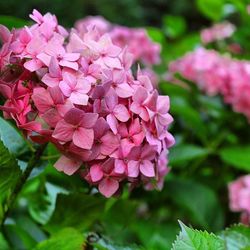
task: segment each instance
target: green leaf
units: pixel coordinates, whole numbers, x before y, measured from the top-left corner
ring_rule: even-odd
[[[5,230],[8,240],[14,247],[13,249],[34,249],[34,247],[37,243],[35,239],[25,230],[21,227],[17,225],[13,224],[7,224],[9,225],[5,225]]]
[[[197,223],[205,229],[217,231],[222,229],[224,220],[222,210],[216,195],[214,191],[208,187],[200,183],[189,180],[176,178],[167,182],[166,183],[165,188],[173,201],[178,205],[180,209],[185,209],[188,214],[188,218],[190,218],[193,222]]]
[[[17,180],[21,174],[21,170],[20,170],[16,160],[15,159],[9,152],[7,148],[6,149],[4,145],[0,140],[0,200],[4,198],[5,197],[8,190],[14,186]]]
[[[198,8],[205,16],[214,21],[218,21],[222,18],[223,14],[223,9],[225,1],[223,0],[196,0],[196,3]]]
[[[80,250],[85,249],[84,246],[84,239],[80,232],[73,228],[65,228],[60,231],[47,240],[41,242],[33,249],[36,250]]]
[[[188,101],[179,96],[177,98],[177,96],[171,98],[171,105],[170,112],[181,120],[183,124],[187,127],[203,141],[206,139],[207,130],[205,125],[202,119],[200,113],[196,110],[198,109],[191,106],[190,105]]]
[[[23,138],[12,125],[0,117],[0,138],[4,144],[9,150],[12,154],[19,155],[27,150],[27,144],[26,144],[24,139]]]
[[[59,194],[57,198],[56,207],[51,219],[49,221],[45,226],[45,228],[48,232],[53,233],[57,232],[59,230],[64,227],[73,227],[82,231],[88,229],[96,220],[101,218],[104,208],[105,200],[100,197],[89,196],[84,194],[77,193],[79,194],[71,194],[69,195]]]
[[[180,165],[187,162],[188,161],[192,160],[205,156],[209,154],[209,150],[205,148],[200,147],[195,145],[189,144],[181,144],[181,145],[174,147],[171,149],[170,150],[169,159],[170,163],[168,164],[173,165]]]
[[[221,238],[225,241],[226,247],[227,250],[235,250],[244,249],[248,247],[250,247],[250,228],[240,224],[238,225],[234,225],[224,231],[220,234]]]
[[[172,223],[167,222],[169,223],[160,224],[155,221],[151,220],[145,220],[141,219],[132,225],[132,228],[137,236],[146,248],[147,249],[154,249],[161,250],[170,249],[172,244],[172,243],[176,237],[177,232],[178,233],[179,229],[177,225]]]
[[[21,28],[25,26],[25,25],[29,25],[31,23],[27,21],[16,17],[11,16],[7,16],[1,15],[0,18],[0,24],[4,25],[8,28],[10,29],[15,28]]]
[[[2,233],[0,233],[0,249],[3,250],[9,250],[10,249],[8,243],[4,237]]]
[[[163,34],[161,30],[157,28],[153,27],[149,27],[146,29],[149,36],[154,42],[159,42],[157,43],[163,44],[165,39]]]
[[[222,160],[228,164],[229,164],[236,168],[247,171],[248,173],[250,170],[250,146],[236,146],[238,147],[233,147],[223,148],[219,153],[220,156]]]
[[[163,30],[166,35],[167,36],[171,38],[176,38],[184,34],[186,30],[186,24],[185,19],[181,16],[165,15],[163,18]]]
[[[173,245],[172,250],[225,250],[225,248],[223,240],[217,236],[213,234],[209,234],[208,232],[204,231],[200,231],[192,229],[186,226],[182,223],[180,221],[181,230],[180,234],[177,236],[177,240],[175,241]]]

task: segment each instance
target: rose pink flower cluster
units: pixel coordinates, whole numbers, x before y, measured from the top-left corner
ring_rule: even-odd
[[[168,148],[174,144],[174,138],[167,130],[173,119],[169,113],[169,97],[160,95],[153,87],[149,77],[138,70],[136,77],[133,76],[131,69],[133,57],[127,50],[113,44],[112,40],[107,33],[102,34],[94,27],[85,27],[85,32],[80,34],[74,29],[69,33],[59,25],[55,16],[49,13],[42,15],[35,9],[30,17],[37,23],[29,27],[10,31],[4,26],[0,26],[0,37],[3,45],[0,51],[0,93],[6,100],[4,105],[0,107],[6,119],[13,119],[21,130],[34,141],[39,143],[50,142],[54,144],[62,154],[54,167],[68,175],[78,173],[92,185],[97,186],[99,190],[104,196],[109,197],[118,192],[126,182],[132,187],[142,184],[147,188],[162,187],[164,177],[168,170],[167,165]]]
[[[152,41],[149,37],[145,29],[141,28],[132,28],[116,25],[110,23],[101,16],[89,16],[76,22],[75,27],[79,33],[85,32],[86,26],[96,27],[100,33],[104,34],[105,33],[109,33],[110,37],[111,37],[114,44],[122,48],[127,47],[128,51],[133,54],[135,61],[141,61],[144,65],[149,66],[160,63],[160,56],[161,48],[159,44]]]
[[[232,36],[232,35],[235,31],[235,29],[236,29],[234,25],[228,22],[224,22],[222,23],[218,23],[209,28],[203,29],[201,32],[201,39],[204,44],[208,44],[212,42],[217,41],[223,40]]]
[[[211,50],[207,50],[203,48],[199,48],[192,52],[187,54],[176,61],[170,63],[169,68],[169,73],[166,78],[170,80],[174,78],[174,73],[178,72],[185,78],[195,83],[209,95],[215,95],[220,94],[223,96],[225,103],[232,105],[234,111],[244,114],[250,122],[250,63],[246,61],[242,61],[222,56],[218,52]]]
[[[236,212],[241,212],[241,222],[245,224],[249,225],[250,221],[250,175],[246,175],[239,178],[233,182],[229,183],[228,187],[229,191],[229,195],[230,207],[231,211]]]

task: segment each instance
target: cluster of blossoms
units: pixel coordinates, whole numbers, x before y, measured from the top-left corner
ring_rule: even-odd
[[[230,209],[234,212],[241,212],[241,222],[245,224],[249,225],[250,221],[250,175],[246,175],[237,179],[236,181],[230,183],[228,187],[229,191],[229,193]]]
[[[26,136],[39,143],[50,142],[54,144],[62,154],[55,166],[58,170],[70,175],[78,173],[92,185],[97,186],[100,192],[108,198],[117,192],[125,183],[129,183],[131,188],[141,183],[147,188],[162,187],[164,175],[168,172],[167,163],[168,148],[174,144],[174,138],[167,130],[169,125],[173,120],[169,113],[169,96],[162,96],[154,89],[148,76],[138,69],[137,76],[133,76],[131,69],[133,61],[133,55],[124,48],[114,45],[110,36],[106,33],[100,33],[98,29],[92,26],[87,26],[79,33],[76,29],[72,29],[70,33],[58,24],[56,17],[48,12],[43,16],[35,9],[30,17],[37,23],[29,27],[10,31],[4,26],[0,26],[0,36],[2,43],[2,47],[0,51],[0,93],[5,99],[4,105],[0,107],[6,119],[13,119]]]
[[[207,50],[203,48],[199,48],[192,52],[187,54],[176,61],[170,63],[169,68],[169,73],[167,76],[168,80],[173,78],[173,74],[177,72],[181,74],[185,78],[195,83],[209,95],[215,95],[220,94],[223,96],[225,103],[232,105],[234,111],[244,114],[250,122],[250,63],[246,61],[242,61],[222,56],[218,52],[211,50]]]
[[[213,27],[207,28],[202,30],[200,36],[201,34],[201,39],[204,44],[208,44],[213,42],[216,41],[225,40],[223,39],[231,37],[235,30],[236,29],[234,25],[228,22],[222,22],[224,23],[219,23],[212,26]]]
[[[153,85],[157,87],[158,81],[157,75],[151,69],[152,66],[160,63],[160,56],[161,48],[159,44],[152,41],[144,28],[131,28],[123,26],[112,24],[102,17],[100,16],[89,16],[85,18],[78,20],[75,24],[75,28],[80,35],[85,33],[87,27],[96,27],[100,34],[104,34],[108,33],[111,38],[114,45],[118,46],[122,48],[127,47],[128,52],[132,53],[134,62],[139,62],[143,64],[148,75]]]

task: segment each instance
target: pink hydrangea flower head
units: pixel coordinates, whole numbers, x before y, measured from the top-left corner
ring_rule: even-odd
[[[147,36],[144,30],[134,30],[122,28],[128,35],[132,34],[134,40],[127,48],[113,39],[111,33],[112,25],[99,18],[96,24],[92,25],[92,20],[80,23],[69,33],[59,24],[56,17],[49,13],[43,15],[35,10],[30,16],[36,23],[30,27],[25,27],[19,31],[11,31],[0,25],[0,38],[3,44],[0,53],[0,94],[5,100],[4,105],[0,106],[5,118],[14,120],[19,128],[27,137],[37,143],[49,142],[55,145],[62,155],[54,165],[57,170],[69,175],[78,174],[90,184],[96,187],[106,197],[110,197],[120,192],[125,184],[134,187],[141,184],[146,188],[156,183],[156,187],[162,188],[164,177],[167,173],[167,149],[173,145],[174,139],[168,131],[172,118],[169,114],[169,97],[159,95],[158,91],[154,88],[150,76],[145,74],[140,69],[135,77],[130,67],[137,60],[143,60],[148,64],[157,62],[158,52],[156,46]],[[139,57],[133,59],[137,52]],[[145,48],[149,49],[146,56]]]

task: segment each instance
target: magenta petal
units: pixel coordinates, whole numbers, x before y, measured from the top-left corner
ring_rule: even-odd
[[[95,124],[96,123],[98,118],[98,114],[94,113],[84,113],[83,118],[81,120],[80,125],[83,127],[88,128],[92,128]]]
[[[100,181],[103,177],[103,173],[100,165],[93,165],[92,167],[91,165],[90,172],[91,179],[93,182],[97,182]]]
[[[118,190],[119,186],[119,182],[116,180],[109,178],[105,178],[105,179],[101,181],[98,187],[98,188],[100,192],[101,193],[107,198],[109,198]]]
[[[73,137],[73,143],[77,146],[84,149],[91,149],[92,145],[93,145],[94,137],[94,133],[93,129],[88,129],[80,127],[74,132]]]
[[[115,161],[115,165],[114,172],[117,174],[124,174],[126,170],[126,165],[123,160],[116,159]]]
[[[111,131],[108,131],[101,139],[102,142],[101,147],[101,153],[104,155],[109,155],[115,151],[118,147],[119,146],[119,142],[118,137],[114,135]]]
[[[152,162],[148,160],[144,160],[140,165],[140,171],[144,176],[149,177],[153,177],[155,176],[155,172],[153,163]]]
[[[54,164],[54,167],[59,171],[61,171],[68,175],[72,175],[73,174],[80,168],[81,164],[81,162],[80,161],[76,161],[68,158],[64,156],[61,156],[58,161]]]

